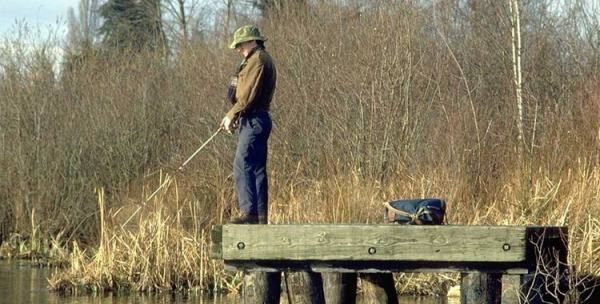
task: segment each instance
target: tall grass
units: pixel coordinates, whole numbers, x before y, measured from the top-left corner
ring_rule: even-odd
[[[75,240],[68,267],[53,276],[49,282],[52,289],[72,292],[91,291],[95,292],[116,291],[148,291],[177,290],[186,291],[213,286],[212,289],[220,288],[214,283],[214,278],[219,279],[222,274],[215,274],[215,263],[209,261],[206,252],[208,240],[204,232],[195,225],[198,215],[192,214],[193,223],[186,219],[185,211],[194,210],[193,206],[179,206],[167,209],[164,200],[178,201],[176,197],[167,196],[169,187],[176,187],[168,175],[156,197],[144,202],[123,222],[115,223],[123,209],[108,210],[105,205],[105,193],[101,188],[98,192],[98,203],[100,211],[100,245],[96,248],[82,249]],[[83,252],[91,249],[91,253]]]
[[[274,130],[269,144],[270,218],[271,223],[362,222],[372,223],[381,221],[380,202],[394,198],[441,197],[449,201],[449,222],[455,224],[569,225],[571,262],[581,272],[599,275],[600,228],[596,220],[600,214],[600,56],[592,46],[597,40],[584,41],[559,20],[540,26],[535,6],[523,6],[523,40],[529,43],[523,54],[525,118],[525,142],[517,142],[516,118],[509,57],[510,35],[504,8],[488,3],[487,9],[468,8],[472,15],[455,15],[452,1],[440,1],[437,6],[383,3],[366,8],[321,4],[305,14],[280,12],[259,24],[269,39],[267,46],[276,61],[280,78],[273,106]],[[30,216],[35,208],[39,235],[64,235],[64,242],[73,249],[71,267],[51,280],[55,289],[81,285],[98,290],[126,287],[139,290],[199,288],[235,289],[237,281],[206,258],[207,228],[228,219],[236,206],[231,170],[236,136],[219,136],[179,175],[148,200],[165,180],[161,170],[171,172],[213,132],[227,107],[223,101],[225,85],[240,59],[236,53],[223,51],[225,41],[196,44],[169,61],[152,54],[131,54],[109,57],[93,53],[59,77],[49,72],[47,56],[41,53],[13,57],[16,44],[0,52],[2,71],[0,82],[0,211],[3,237],[12,232],[31,233]],[[581,48],[565,50],[556,32],[572,33],[564,37]],[[93,189],[103,189],[100,199]],[[487,16],[484,24],[479,14]]]

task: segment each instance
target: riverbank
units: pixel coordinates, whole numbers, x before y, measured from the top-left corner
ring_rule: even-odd
[[[49,281],[52,289],[63,293],[136,291],[149,292],[166,292],[196,290],[217,294],[237,294],[241,285],[241,274],[224,271],[220,262],[208,259],[209,241],[207,234],[210,224],[226,220],[231,206],[216,204],[217,216],[207,218],[206,210],[177,200],[181,183],[167,175],[152,183],[159,186],[150,196],[136,204],[137,208],[120,207],[115,210],[105,206],[102,191],[98,191],[98,201],[101,218],[101,241],[98,247],[83,250],[76,245],[69,257],[69,266],[51,277]],[[593,186],[577,182],[599,182],[594,178],[600,175],[600,170],[594,169],[591,179],[576,179],[572,181],[573,197],[568,198],[551,210],[555,225],[568,225],[569,221],[579,222],[579,226],[569,228],[569,262],[577,276],[571,278],[572,297],[576,298],[582,276],[597,275],[598,267],[594,247],[600,235],[600,224],[597,217],[575,208],[573,202],[581,197],[580,189],[599,190]],[[360,222],[379,222],[383,209],[377,201],[368,199],[377,189],[358,179],[353,179],[351,187],[327,194],[338,196],[338,206],[330,206],[332,212],[318,219],[314,214],[277,211],[277,207],[284,206],[280,200],[283,190],[274,190],[274,200],[270,220],[272,224],[280,223],[357,222],[350,211],[364,201]],[[501,201],[490,202],[493,206],[485,216],[461,213],[459,204],[449,201],[449,223],[512,225],[533,225],[544,220],[523,216],[520,209]],[[399,294],[445,296],[449,288],[458,283],[458,275],[396,274],[396,286]],[[320,206],[311,199],[314,188],[302,191],[305,196],[289,200],[286,207],[295,210]],[[543,204],[536,207],[535,212],[542,212]],[[316,183],[312,186],[324,187],[324,183]],[[298,284],[302,284],[301,280],[292,278]],[[116,219],[127,218],[125,222]],[[578,216],[564,217],[569,214]]]
[[[123,304],[135,303],[142,304],[160,304],[169,303],[176,304],[189,303],[234,304],[238,302],[233,298],[219,295],[215,296],[210,296],[200,293],[153,294],[149,293],[110,293],[96,294],[64,295],[50,291],[47,287],[47,278],[57,269],[50,267],[44,267],[40,268],[28,261],[10,260],[0,260],[0,291],[3,303],[27,303],[50,304]]]

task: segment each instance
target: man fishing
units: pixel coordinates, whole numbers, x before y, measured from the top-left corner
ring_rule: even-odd
[[[236,29],[230,48],[238,51],[244,58],[238,69],[237,74],[232,80],[228,93],[228,98],[233,105],[221,122],[221,128],[231,133],[235,128],[239,126],[239,137],[234,162],[234,175],[236,183],[240,213],[239,217],[232,219],[231,223],[238,224],[266,224],[268,219],[268,191],[267,164],[268,140],[272,127],[272,123],[269,111],[276,85],[276,68],[270,55],[266,52],[264,44],[266,40],[256,26],[248,25]]]

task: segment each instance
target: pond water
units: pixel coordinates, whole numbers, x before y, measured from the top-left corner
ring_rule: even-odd
[[[103,296],[61,296],[47,290],[47,279],[52,269],[32,267],[28,262],[0,260],[0,304],[25,304],[29,303],[52,304],[136,304],[196,303],[217,304],[232,304],[241,302],[238,296],[224,296],[215,298],[204,295],[145,295],[137,294],[133,295]],[[417,299],[410,297],[400,297],[400,304],[449,304],[458,303],[458,301],[436,298],[425,298]],[[282,298],[282,304],[287,303],[285,294]],[[358,303],[365,303],[369,302],[359,299]]]
[[[105,296],[62,296],[56,293],[50,292],[47,288],[48,284],[47,279],[52,270],[47,268],[42,268],[32,267],[29,262],[17,261],[10,261],[0,260],[0,304],[24,304],[28,303],[53,304],[127,304],[139,304],[192,303],[223,304],[237,303],[237,300],[225,297],[213,298],[202,295],[141,295],[143,294],[113,296],[109,295]]]

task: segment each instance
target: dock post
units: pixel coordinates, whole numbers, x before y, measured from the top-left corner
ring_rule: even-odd
[[[357,273],[322,273],[325,298],[327,304],[356,304],[357,280]]]
[[[242,296],[244,304],[258,303],[265,304],[279,304],[281,295],[281,272],[255,272],[253,273],[246,273],[244,276],[244,280],[242,288]]]
[[[316,304],[325,303],[325,297],[323,285],[323,279],[321,273],[309,271],[302,273],[305,285],[305,293],[307,296],[309,304],[310,303]]]
[[[501,304],[502,286],[502,274],[490,273],[472,272],[474,273],[461,273],[461,284],[460,288],[461,298],[461,304]]]
[[[566,232],[555,228],[540,228],[538,229],[531,229],[528,236],[529,245],[528,250],[529,259],[535,261],[536,268],[533,273],[521,276],[521,294],[522,300],[526,303],[534,304],[545,303],[559,304],[563,302],[569,288],[568,284],[569,276],[567,256],[568,254],[568,244]]]
[[[363,284],[369,286],[373,291],[373,300],[377,303],[398,304],[398,296],[395,288],[394,281],[392,273],[375,273],[371,274],[360,274]]]

